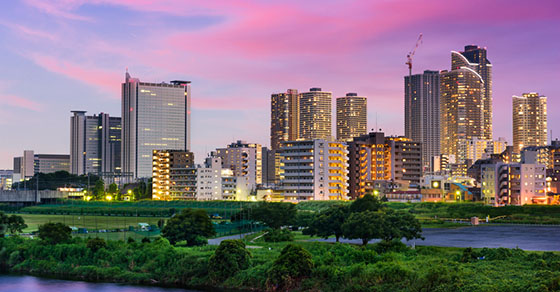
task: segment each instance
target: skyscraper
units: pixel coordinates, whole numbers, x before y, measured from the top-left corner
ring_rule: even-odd
[[[423,74],[417,74],[410,76],[405,76],[405,137],[422,144],[422,161],[424,169],[429,168],[432,157],[439,156],[440,154],[440,75],[438,71],[425,70]]]
[[[299,98],[297,89],[288,89],[286,93],[276,93],[271,95],[271,130],[270,134],[271,144],[271,150],[277,150],[280,148],[281,142],[297,140],[299,135]]]
[[[102,173],[116,173],[121,171],[121,117],[111,117],[107,114],[101,112],[99,115],[85,116],[86,111],[72,111],[73,115],[71,118],[70,165],[70,169],[71,173],[79,175],[91,173],[99,175]]]
[[[172,81],[168,83],[147,83],[131,77],[127,71],[125,81],[122,85],[122,172],[131,174],[136,178],[146,178],[152,176],[152,150],[190,150],[190,106],[191,102],[190,81]]]
[[[336,120],[337,140],[342,141],[349,141],[353,138],[363,135],[367,133],[367,97],[358,97],[356,93],[347,93],[345,97],[340,97],[336,99]]]
[[[300,93],[299,104],[299,117],[300,121],[299,126],[299,138],[307,140],[318,139],[332,139],[332,126],[331,122],[332,116],[332,93],[322,91],[321,88],[311,88],[309,92]]]
[[[440,118],[441,130],[440,134],[441,144],[441,153],[448,155],[455,155],[459,163],[463,163],[467,157],[467,140],[477,137],[484,138],[484,105],[483,100],[484,82],[480,74],[468,66],[463,66],[455,67],[458,63],[457,60],[466,60],[460,53],[452,52],[452,71],[442,71],[440,79]]]
[[[482,117],[483,121],[482,132],[482,138],[487,139],[493,139],[492,116],[492,65],[487,58],[487,52],[486,48],[481,48],[475,45],[466,45],[463,52],[452,52],[452,70],[458,69],[462,67],[466,67],[472,69],[479,74],[483,82],[482,83],[483,90],[482,95]]]
[[[543,146],[547,145],[547,97],[538,94],[538,93],[533,92],[531,93],[525,93],[521,96],[513,96],[513,105],[512,109],[513,125],[513,137],[514,151],[519,154],[523,148],[529,146]]]

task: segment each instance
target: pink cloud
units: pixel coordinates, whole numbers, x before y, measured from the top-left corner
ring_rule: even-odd
[[[37,9],[47,14],[57,17],[71,20],[86,21],[91,21],[91,18],[74,13],[70,12],[74,9],[85,3],[85,1],[61,0],[57,1],[39,0],[23,0],[29,6]]]
[[[14,95],[0,93],[0,105],[15,107],[32,111],[39,112],[43,111],[44,107],[40,104],[34,101],[21,97]]]
[[[121,75],[113,71],[95,68],[97,67],[92,64],[79,64],[64,60],[58,59],[52,56],[45,55],[34,53],[30,54],[30,56],[35,63],[49,71],[64,75],[65,76],[82,82],[91,85],[95,86],[112,93],[114,98],[120,98],[119,92],[120,86],[120,82],[123,78]]]

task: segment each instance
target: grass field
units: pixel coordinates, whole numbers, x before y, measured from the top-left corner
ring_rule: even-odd
[[[138,227],[138,223],[147,223],[151,225],[157,225],[158,219],[167,219],[160,217],[119,217],[115,216],[71,215],[50,215],[28,214],[16,214],[23,217],[28,226],[23,232],[30,232],[38,230],[39,225],[50,222],[54,223],[58,222],[79,228],[84,228],[97,230],[102,229],[126,229],[130,226]]]

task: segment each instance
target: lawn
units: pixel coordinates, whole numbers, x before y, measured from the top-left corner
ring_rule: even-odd
[[[39,225],[50,222],[54,223],[58,222],[79,228],[87,228],[88,230],[111,229],[127,229],[131,226],[138,227],[138,223],[147,223],[151,225],[157,225],[158,219],[167,219],[160,217],[119,217],[115,216],[71,215],[53,215],[31,214],[16,214],[24,218],[25,222],[28,226],[23,232],[30,232],[38,230]]]

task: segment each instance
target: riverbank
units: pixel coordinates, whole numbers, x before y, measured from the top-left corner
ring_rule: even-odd
[[[549,291],[560,288],[560,254],[549,252],[528,252],[518,249],[475,249],[471,252],[463,248],[417,247],[413,249],[397,245],[372,244],[365,248],[347,244],[333,244],[317,242],[295,242],[312,254],[313,272],[305,278],[298,279],[297,291],[435,291]],[[281,251],[288,243],[250,243],[262,247],[250,249],[251,261],[249,268],[230,275],[223,281],[216,282],[209,275],[209,261],[217,246],[189,247],[173,247],[166,240],[160,239],[149,243],[109,241],[106,247],[95,251],[88,248],[84,240],[76,238],[69,244],[45,245],[39,241],[13,237],[0,239],[0,264],[3,271],[35,275],[47,275],[66,279],[180,287],[200,290],[233,289],[248,291],[267,291],[267,282],[273,262],[277,259]]]

